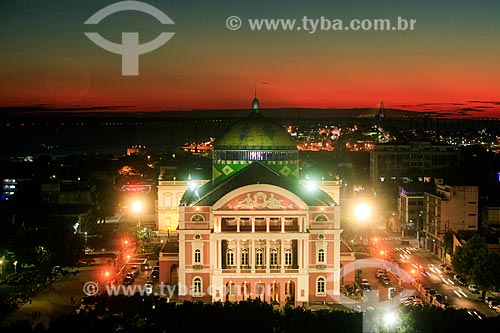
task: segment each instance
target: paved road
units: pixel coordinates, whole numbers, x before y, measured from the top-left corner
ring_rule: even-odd
[[[470,292],[466,286],[460,286],[453,278],[454,273],[446,274],[439,269],[439,265],[442,263],[438,258],[428,251],[423,249],[418,249],[411,245],[401,245],[400,236],[380,231],[376,247],[373,252],[380,255],[380,249],[387,250],[387,257],[391,257],[398,261],[401,268],[415,277],[422,286],[428,286],[447,298],[448,303],[456,308],[462,308],[479,311],[487,317],[499,315],[494,311],[489,308],[480,297],[480,294],[474,294]],[[493,296],[490,292],[486,296]]]

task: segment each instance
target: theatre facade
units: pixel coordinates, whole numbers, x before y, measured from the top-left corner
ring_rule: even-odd
[[[339,302],[341,284],[353,283],[353,272],[343,272],[342,266],[354,261],[354,255],[346,250],[341,238],[340,213],[340,180],[299,180],[299,155],[295,142],[286,130],[260,113],[258,100],[254,99],[250,115],[232,124],[215,142],[212,164],[212,179],[189,183],[175,180],[160,181],[158,187],[158,221],[172,236],[163,246],[159,256],[160,281],[166,285],[177,286],[177,299],[184,300],[213,302],[218,301],[238,301],[257,298],[281,306],[286,304],[297,305],[312,302]],[[172,202],[177,197],[179,202],[174,209],[165,209],[166,197]],[[168,223],[162,223],[162,219],[168,219]]]

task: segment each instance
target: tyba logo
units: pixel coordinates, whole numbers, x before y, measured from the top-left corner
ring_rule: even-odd
[[[163,32],[156,38],[146,43],[139,44],[139,32],[122,32],[122,44],[113,43],[102,37],[99,33],[93,32],[85,32],[86,36],[97,45],[106,50],[113,53],[122,55],[122,75],[127,76],[137,76],[139,72],[139,55],[148,53],[160,47],[173,37],[174,33],[170,32]],[[155,7],[145,3],[137,1],[122,1],[110,5],[103,8],[90,17],[84,24],[98,24],[105,18],[110,15],[123,11],[138,11],[146,13],[154,17],[162,24],[174,24],[174,22],[164,13]]]

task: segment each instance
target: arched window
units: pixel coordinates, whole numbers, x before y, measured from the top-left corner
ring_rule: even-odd
[[[195,277],[193,280],[193,285],[192,283],[193,289],[193,297],[199,297],[203,296],[202,280],[200,277]]]
[[[278,253],[277,249],[272,249],[270,255],[270,265],[273,266],[277,266],[278,264]]]
[[[241,253],[241,265],[244,266],[248,266],[249,264],[249,253],[248,249],[243,249]]]
[[[316,294],[319,295],[326,295],[326,281],[324,277],[318,277],[316,281]]]
[[[227,258],[226,264],[227,262],[227,266],[234,266],[234,253],[232,249],[228,249],[227,252],[227,256],[226,260]]]
[[[256,258],[255,265],[258,266],[262,266],[263,264],[263,253],[262,249],[257,249],[256,252]]]
[[[292,250],[290,248],[286,248],[288,249],[285,249],[285,266],[292,266]]]
[[[317,215],[315,219],[315,221],[321,222],[325,222],[328,221],[328,217],[326,215],[322,214],[318,215]]]
[[[191,217],[191,222],[202,222],[204,221],[204,217],[203,216],[199,214],[196,214]]]
[[[194,263],[197,264],[201,263],[201,251],[200,249],[196,249],[194,253]]]
[[[321,264],[325,262],[325,253],[324,249],[319,249],[317,255],[317,260],[319,264]]]

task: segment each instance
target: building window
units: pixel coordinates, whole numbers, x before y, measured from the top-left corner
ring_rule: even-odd
[[[199,240],[201,239],[201,236],[198,234],[197,233],[194,237],[194,239]]]
[[[270,259],[270,265],[273,266],[277,266],[278,264],[278,256],[277,249],[273,249],[271,250]]]
[[[323,277],[319,277],[316,282],[316,294],[319,295],[326,295],[325,280],[325,278]]]
[[[263,253],[262,249],[257,249],[256,252],[256,266],[262,266],[263,264]]]
[[[195,297],[199,297],[203,296],[202,289],[202,281],[200,277],[195,277],[193,280],[193,296]]]
[[[199,214],[196,214],[191,217],[191,222],[203,222],[204,220],[203,216]]]
[[[286,249],[285,252],[285,266],[292,266],[292,253],[290,249]]]
[[[323,234],[319,234],[318,237],[318,239],[323,240],[324,239],[324,235]]]
[[[325,261],[325,253],[324,249],[319,249],[318,252],[318,257],[317,255],[318,263],[324,263]]]
[[[322,222],[328,221],[328,217],[326,215],[322,214],[321,214],[317,216],[316,215],[315,221]]]
[[[248,249],[243,249],[241,255],[241,265],[244,266],[248,266],[249,264],[249,256]]]
[[[201,263],[201,251],[198,249],[196,249],[194,253],[194,262],[198,264]]]
[[[229,249],[227,252],[227,266],[234,266],[234,254],[232,249]]]

